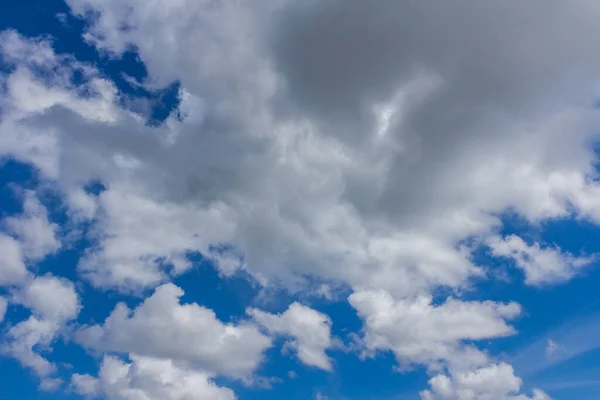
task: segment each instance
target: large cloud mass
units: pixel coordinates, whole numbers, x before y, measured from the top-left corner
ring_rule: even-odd
[[[485,278],[487,266],[473,262],[472,251],[485,243],[496,256],[515,258],[529,285],[572,279],[590,259],[563,254],[544,243],[528,244],[516,237],[501,238],[502,213],[512,211],[533,225],[551,219],[576,217],[600,223],[600,200],[593,144],[600,125],[600,114],[595,107],[600,67],[600,9],[594,1],[399,2],[259,0],[255,2],[215,1],[67,0],[74,14],[89,19],[84,39],[113,58],[134,47],[147,68],[146,88],[179,81],[179,107],[159,126],[145,123],[148,117],[130,110],[127,96],[93,66],[54,52],[47,39],[26,39],[11,31],[0,34],[0,51],[11,72],[2,75],[0,153],[34,165],[44,179],[57,184],[74,222],[91,222],[87,238],[92,244],[78,264],[79,275],[99,288],[138,294],[157,287],[156,292],[134,311],[120,305],[103,324],[80,330],[79,340],[92,348],[143,355],[128,365],[108,359],[122,370],[120,382],[129,382],[137,364],[154,363],[152,357],[173,358],[238,377],[254,371],[270,341],[253,326],[224,325],[208,309],[178,302],[183,292],[166,281],[191,269],[190,251],[213,260],[224,277],[243,269],[263,285],[280,284],[291,290],[305,290],[314,280],[331,282],[354,290],[349,301],[365,321],[365,347],[393,351],[401,364],[445,362],[456,382],[447,384],[445,374],[434,378],[427,398],[511,398],[521,384],[481,397],[460,397],[468,380],[492,370],[506,373],[507,367],[490,363],[486,355],[461,342],[509,335],[515,331],[505,322],[521,313],[518,305],[452,300],[434,306],[432,294],[437,287],[457,291],[468,288],[472,278]],[[46,214],[29,198],[24,206],[29,224],[6,221],[12,236],[0,236],[3,258],[0,285],[17,285],[27,279],[24,261],[39,259],[61,247],[54,237],[56,227],[36,223]],[[253,311],[254,319],[271,331],[292,336],[301,361],[328,370],[329,318],[295,306],[279,316]],[[321,330],[316,343],[303,341],[295,317],[305,312]],[[128,383],[103,384],[101,391],[119,399]],[[101,182],[105,190],[92,194],[84,190],[90,182]],[[136,341],[119,334],[123,330],[138,332]],[[208,388],[229,399],[231,395],[206,383]],[[232,353],[228,365],[214,361]],[[466,364],[479,370],[465,373]],[[471,364],[457,360],[475,357]],[[452,330],[454,318],[462,325]]]

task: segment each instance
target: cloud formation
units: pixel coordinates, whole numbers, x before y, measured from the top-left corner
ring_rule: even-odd
[[[235,400],[236,396],[231,390],[216,385],[208,374],[179,367],[171,361],[137,356],[130,356],[132,362],[128,363],[114,357],[106,356],[103,361],[97,378],[88,375],[74,374],[71,379],[71,386],[76,393],[88,396],[105,396],[112,400],[158,399],[167,400]]]
[[[325,351],[334,345],[331,336],[331,320],[328,316],[294,301],[286,311],[280,314],[272,314],[256,309],[248,309],[247,312],[255,322],[266,328],[266,330],[274,334],[293,338],[287,344],[296,352],[300,361],[307,365],[330,371],[332,367],[331,362]]]
[[[184,292],[174,284],[166,284],[157,288],[155,292],[134,310],[129,309],[124,303],[119,303],[103,324],[83,327],[77,332],[76,337],[80,344],[90,348],[105,351],[136,354],[140,356],[180,360],[205,370],[240,378],[245,377],[253,372],[263,360],[263,351],[271,346],[271,339],[261,334],[257,327],[246,323],[241,323],[237,325],[224,323],[217,319],[213,311],[194,303],[181,304],[180,299]]]
[[[436,306],[432,304],[432,298],[428,297],[396,301],[387,293],[383,291],[354,292],[348,299],[364,322],[364,339],[366,348],[370,350],[388,350],[393,352],[401,366],[406,367],[416,364],[424,364],[434,368],[438,362],[443,365],[466,366],[478,366],[487,362],[487,356],[472,346],[465,344],[466,341],[474,341],[511,335],[517,332],[506,321],[519,317],[522,308],[516,303],[505,304],[490,302],[465,302],[450,298],[444,303]]]
[[[7,31],[0,35],[0,52],[9,69],[1,74],[0,154],[29,164],[58,191],[72,223],[90,223],[85,239],[91,244],[77,266],[79,276],[99,289],[139,295],[156,290],[134,309],[120,303],[104,323],[79,329],[77,340],[89,348],[131,356],[131,362],[107,357],[103,369],[119,371],[115,379],[73,376],[77,390],[125,400],[131,394],[178,399],[187,395],[187,385],[175,390],[173,380],[160,387],[163,376],[197,379],[209,393],[231,399],[233,394],[210,383],[214,375],[244,377],[256,371],[272,341],[251,322],[225,323],[202,305],[181,302],[183,291],[168,281],[191,270],[190,252],[212,260],[223,277],[243,270],[261,285],[315,293],[325,281],[351,289],[349,301],[363,320],[365,349],[393,352],[401,365],[424,365],[447,371],[433,377],[426,399],[527,399],[509,364],[496,364],[470,342],[515,334],[508,322],[522,313],[519,304],[461,300],[451,297],[436,303],[433,295],[439,288],[455,296],[486,275],[487,265],[478,264],[472,254],[480,244],[490,246],[493,256],[513,258],[531,286],[570,280],[590,260],[538,242],[527,243],[517,236],[500,236],[503,212],[513,211],[534,227],[550,219],[577,218],[600,223],[600,190],[593,144],[600,124],[596,103],[600,62],[598,51],[600,8],[590,0],[573,3],[537,0],[529,2],[399,2],[258,0],[247,4],[235,1],[66,0],[72,12],[87,21],[86,41],[114,58],[134,47],[149,74],[141,85],[152,89],[177,81],[180,85],[177,109],[160,125],[147,124],[147,116],[127,107],[128,96],[94,66],[55,52],[50,41]],[[16,301],[32,310],[32,317],[10,328],[11,353],[42,376],[51,376],[52,364],[32,349],[38,344],[48,345],[80,309],[73,285],[55,277],[33,277],[26,267],[61,249],[57,226],[47,221],[46,209],[27,193],[22,216],[6,219],[0,241],[0,285],[17,288]],[[301,362],[329,371],[333,366],[325,351],[331,346],[331,318],[296,303],[279,316],[251,308],[250,317],[272,334],[288,336]],[[104,189],[95,195],[85,191],[89,182],[101,182]],[[484,385],[497,374],[502,387]],[[47,299],[46,289],[56,289],[61,296]]]

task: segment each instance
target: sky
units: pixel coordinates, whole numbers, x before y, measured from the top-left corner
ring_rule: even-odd
[[[600,135],[600,8],[591,0],[372,2],[353,0],[28,0],[0,2],[0,396],[1,400],[272,400],[600,400],[600,183],[598,147]]]

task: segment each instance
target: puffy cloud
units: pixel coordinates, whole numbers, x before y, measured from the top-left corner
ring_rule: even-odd
[[[15,44],[8,51],[22,68],[7,77],[9,112],[3,128],[14,139],[4,151],[38,163],[26,144],[47,139],[61,148],[38,167],[61,182],[73,194],[89,179],[101,179],[108,189],[102,194],[96,236],[98,246],[79,268],[96,285],[131,290],[155,286],[188,268],[186,250],[209,253],[212,244],[231,243],[243,257],[216,257],[225,273],[243,267],[264,283],[273,277],[293,286],[306,274],[343,282],[357,289],[383,288],[393,293],[422,294],[437,286],[460,287],[482,271],[472,263],[469,250],[456,245],[464,239],[486,234],[501,223],[495,216],[510,207],[532,221],[568,216],[572,205],[580,215],[595,219],[597,184],[591,179],[595,154],[586,144],[600,120],[600,114],[591,106],[595,95],[588,90],[596,75],[585,44],[564,46],[573,63],[552,59],[556,46],[545,46],[556,26],[567,26],[574,16],[583,16],[578,32],[598,29],[590,16],[597,11],[582,4],[565,11],[534,16],[538,24],[516,25],[540,50],[538,59],[523,51],[521,41],[498,41],[496,32],[503,23],[515,24],[535,9],[521,6],[498,13],[494,6],[458,4],[446,13],[455,23],[434,23],[433,8],[419,5],[366,6],[356,2],[290,4],[280,1],[263,1],[251,7],[232,3],[179,2],[170,4],[104,0],[70,0],[74,12],[98,11],[85,37],[100,48],[119,53],[133,44],[149,70],[148,84],[180,80],[183,122],[171,116],[162,127],[147,127],[142,117],[118,106],[114,87],[89,66],[85,69],[92,95],[81,97],[68,79],[40,82],[26,67],[36,61],[33,50],[11,50],[43,47],[62,77],[84,66],[53,54],[46,43],[10,37]],[[488,22],[481,33],[464,19],[473,12]],[[17,129],[35,138],[21,144]],[[546,87],[562,101],[548,103]],[[505,63],[513,56],[523,64],[521,69]],[[132,224],[123,224],[131,210],[138,213]],[[421,35],[403,35],[404,26],[416,29]],[[73,208],[81,208],[80,199],[71,195]],[[345,31],[347,17],[355,22],[351,31]],[[489,42],[504,56],[489,53]],[[28,90],[44,101],[29,101]],[[402,36],[404,47],[389,38]],[[169,227],[161,230],[146,229],[146,225]],[[544,74],[530,72],[544,66]]]
[[[133,289],[157,285],[188,266],[185,250],[208,252],[212,243],[232,243],[244,256],[241,264],[236,257],[221,259],[224,272],[243,267],[265,282],[274,277],[293,284],[307,274],[340,281],[359,289],[383,288],[394,293],[422,294],[437,285],[460,287],[480,271],[469,258],[469,250],[455,246],[463,239],[484,234],[500,224],[496,214],[510,207],[532,221],[568,216],[572,205],[580,215],[594,219],[598,209],[593,163],[596,156],[586,144],[600,120],[600,114],[591,106],[596,95],[589,90],[596,74],[586,41],[570,42],[562,36],[554,41],[572,61],[566,65],[555,46],[546,46],[557,25],[573,36],[595,37],[594,8],[586,3],[541,15],[532,6],[508,8],[461,3],[446,11],[450,22],[437,20],[438,8],[421,5],[367,6],[359,3],[262,1],[251,7],[232,3],[178,2],[170,4],[104,0],[69,0],[73,11],[84,16],[88,10],[98,11],[85,37],[100,48],[119,53],[134,44],[149,71],[148,85],[180,80],[183,122],[171,117],[162,127],[146,127],[142,118],[117,106],[109,84],[88,68],[87,76],[101,88],[85,99],[71,95],[77,90],[68,82],[40,82],[24,72],[11,75],[8,93],[14,108],[28,113],[27,128],[16,111],[5,122],[39,139],[52,136],[61,148],[55,159],[55,176],[73,192],[87,179],[100,178],[108,188],[98,228],[99,247],[80,267],[96,285]],[[120,222],[133,202],[140,203],[140,219],[151,225],[169,224],[173,237],[162,237],[138,224],[125,228]],[[500,26],[519,26],[515,37],[529,37],[537,56],[525,51],[521,40],[497,39]],[[7,50],[24,65],[35,62],[32,50]],[[31,86],[47,102],[31,104],[22,93]],[[61,62],[58,69],[66,76],[80,64]],[[467,22],[472,12],[485,22],[479,27]],[[54,131],[35,132],[42,122]],[[402,29],[419,31],[419,35],[403,35]],[[172,221],[195,221],[194,228]],[[530,14],[536,23],[519,24]],[[576,30],[567,28],[581,17]],[[562,101],[547,102],[551,94]],[[89,110],[103,110],[100,118]]]
[[[278,335],[291,337],[292,339],[288,344],[296,353],[301,362],[307,365],[312,366],[326,370],[332,370],[331,362],[325,351],[332,346],[331,331],[331,321],[329,316],[295,302],[291,304],[287,310],[280,314],[272,314],[256,309],[248,309],[247,312],[256,322],[263,326],[271,333]]]
[[[28,274],[23,258],[22,250],[19,242],[13,238],[4,234],[0,234],[0,252],[1,256],[0,263],[0,286],[8,286],[20,284],[24,282]]]
[[[431,390],[421,392],[422,400],[550,400],[550,397],[539,389],[534,389],[532,397],[519,393],[522,385],[522,380],[514,375],[513,367],[505,363],[488,365],[472,371],[454,373],[450,376],[439,374],[430,379]]]
[[[47,320],[50,320],[59,322],[72,320],[78,315],[80,308],[79,297],[72,282],[63,278],[58,278],[51,275],[37,277],[20,291],[17,295],[17,299],[25,306],[31,310],[33,314]]]
[[[271,346],[271,340],[259,332],[257,327],[244,322],[237,325],[223,323],[217,319],[213,311],[194,303],[181,304],[180,299],[184,292],[172,284],[166,284],[157,288],[155,292],[133,311],[120,302],[102,325],[82,327],[75,335],[81,344],[94,349],[185,361],[204,370],[242,378],[252,373],[262,363],[264,350]]]
[[[83,395],[101,395],[111,400],[235,400],[236,396],[230,389],[217,386],[211,379],[210,375],[200,371],[196,371],[180,367],[170,360],[165,360],[131,355],[131,364],[114,357],[106,356],[103,361],[97,378],[88,375],[74,374],[71,379],[71,385],[76,393]]]
[[[41,204],[32,191],[24,191],[23,212],[18,215],[5,218],[2,222],[3,226],[13,237],[0,233],[0,253],[2,257],[0,264],[0,286],[22,286],[28,278],[29,274],[24,261],[34,262],[41,260],[47,255],[55,252],[62,246],[56,235],[59,227],[48,220],[46,208]]]
[[[13,357],[26,367],[33,369],[41,378],[40,389],[50,391],[56,390],[62,383],[61,379],[50,376],[56,371],[56,366],[41,354],[51,350],[51,346],[58,335],[62,333],[67,323],[76,318],[80,309],[79,297],[71,281],[48,274],[44,276],[35,277],[26,268],[25,261],[30,263],[41,260],[47,255],[56,251],[62,246],[56,236],[58,225],[49,222],[46,208],[41,204],[32,191],[24,191],[23,214],[5,218],[2,222],[4,227],[17,239],[0,233],[0,250],[2,254],[2,262],[0,272],[0,285],[11,286],[13,290],[11,301],[21,304],[31,311],[31,315],[8,329],[0,345],[2,352]],[[4,298],[4,312],[7,306]],[[9,39],[8,46],[12,46]]]
[[[42,259],[47,255],[55,252],[62,246],[56,237],[58,230],[58,225],[49,222],[46,208],[40,203],[33,191],[25,191],[23,205],[23,213],[17,216],[7,217],[4,221],[7,230],[13,234],[18,238],[21,245],[24,256],[28,259],[35,261]]]
[[[40,384],[39,388],[43,391],[49,392],[53,392],[57,390],[63,385],[64,381],[60,378],[43,378],[40,383]]]
[[[482,273],[463,241],[488,237],[502,225],[498,215],[509,208],[535,224],[546,219],[578,217],[600,221],[596,155],[590,145],[600,125],[600,114],[595,107],[600,60],[597,49],[599,7],[592,1],[569,3],[550,1],[486,3],[466,1],[369,4],[361,1],[310,1],[260,0],[249,5],[234,1],[67,0],[74,14],[94,17],[85,36],[89,42],[116,55],[134,46],[148,70],[147,87],[179,80],[182,121],[172,116],[160,127],[147,126],[144,116],[123,108],[114,85],[92,68],[52,52],[49,42],[3,33],[0,52],[16,68],[3,76],[0,153],[34,164],[43,176],[56,182],[66,194],[70,209],[96,218],[90,237],[96,245],[81,262],[78,270],[96,286],[131,291],[154,287],[189,268],[188,250],[211,256],[211,248],[231,248],[230,254],[212,254],[223,274],[243,267],[262,283],[277,281],[298,289],[306,275],[352,287],[356,293],[350,300],[365,319],[366,343],[372,348],[390,349],[408,363],[472,357],[482,364],[485,356],[459,342],[511,334],[506,320],[519,314],[517,305],[452,300],[434,306],[429,294],[439,285],[458,290]],[[88,329],[120,352],[146,342],[132,343],[106,324]],[[136,312],[121,306],[112,314],[118,325],[147,327],[138,316]],[[100,180],[107,189],[94,202],[76,195],[89,180]],[[141,330],[140,335],[169,357],[180,357],[181,351]],[[417,327],[428,328],[422,339],[390,325],[406,318]],[[168,297],[174,310],[213,315],[199,306],[179,304],[176,293]],[[529,246],[517,252],[549,257],[548,250]],[[241,328],[222,324],[213,317],[205,319],[222,330]],[[574,274],[559,268],[551,273],[566,280]],[[453,315],[465,324],[450,327],[445,315]],[[76,70],[86,82],[78,87],[71,81]],[[532,275],[541,272],[538,264],[526,262]],[[256,358],[239,370],[250,371],[257,362]],[[206,359],[192,351],[193,363]],[[390,310],[389,317],[377,308]]]
[[[78,267],[83,276],[100,287],[117,287],[126,290],[136,290],[157,285],[168,279],[169,275],[178,275],[192,267],[187,259],[186,251],[201,250],[210,258],[209,245],[212,239],[218,242],[231,229],[227,224],[228,207],[216,204],[205,211],[195,209],[190,206],[183,206],[154,200],[125,187],[113,187],[99,195],[98,203],[102,216],[95,228],[94,237],[99,239],[102,244],[98,249],[91,249],[80,262]],[[213,227],[212,233],[201,233],[208,227]]]
[[[568,280],[577,274],[581,268],[590,264],[594,259],[590,257],[576,257],[568,253],[563,253],[560,248],[542,248],[539,243],[527,244],[521,237],[514,235],[503,237],[494,236],[488,239],[486,243],[491,248],[492,254],[497,257],[502,257],[509,258],[514,260],[518,268],[522,269],[525,274],[527,284],[539,286]]]
[[[72,283],[68,280],[47,275],[35,278],[18,291],[15,296],[17,301],[31,310],[32,314],[29,318],[18,323],[10,328],[6,333],[2,347],[3,352],[10,355],[16,359],[24,366],[33,369],[42,379],[42,388],[49,390],[56,388],[57,380],[49,376],[56,371],[56,366],[39,353],[51,349],[51,345],[58,335],[62,333],[67,323],[76,318],[80,309],[79,298]]]
[[[503,304],[489,301],[481,302],[465,302],[450,298],[440,305],[433,305],[431,297],[421,297],[413,299],[394,300],[391,295],[383,291],[366,291],[352,294],[348,300],[364,321],[364,343],[368,350],[392,350],[401,366],[409,366],[413,364],[425,364],[433,367],[438,361],[457,365],[479,365],[486,362],[487,356],[470,346],[465,345],[462,341],[471,341],[511,335],[516,331],[505,322],[519,316],[522,308],[516,303]]]

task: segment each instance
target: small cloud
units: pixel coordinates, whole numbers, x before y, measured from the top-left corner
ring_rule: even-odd
[[[287,374],[290,379],[296,379],[297,377],[297,373],[294,371],[290,371],[292,370],[288,371],[288,374]]]
[[[324,395],[319,391],[317,391],[314,396],[314,400],[327,400],[329,399],[328,396]]]
[[[68,18],[67,14],[63,13],[57,13],[55,16],[60,22],[62,25],[67,27],[68,25]]]
[[[548,339],[548,340],[545,352],[546,352],[546,356],[549,358],[553,356],[560,347],[556,342],[550,339]]]

